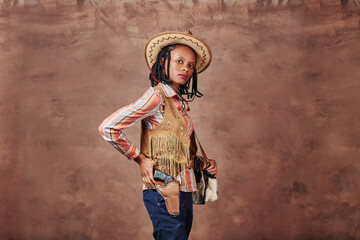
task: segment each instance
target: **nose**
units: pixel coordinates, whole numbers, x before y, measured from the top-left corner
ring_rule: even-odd
[[[185,64],[182,68],[182,71],[184,71],[188,72],[189,70],[189,69]]]

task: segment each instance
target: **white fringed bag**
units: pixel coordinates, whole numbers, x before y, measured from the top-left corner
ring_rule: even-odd
[[[194,158],[194,170],[196,181],[197,191],[192,193],[193,200],[193,204],[205,204],[206,202],[210,202],[214,201],[218,199],[218,186],[216,177],[212,175],[202,168],[206,167],[210,164],[206,154],[201,145],[194,131],[196,139],[201,151],[202,157],[196,155]]]

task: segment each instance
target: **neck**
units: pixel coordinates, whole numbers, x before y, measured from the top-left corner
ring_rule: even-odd
[[[178,92],[179,85],[175,83],[172,83],[171,85],[173,89],[177,92]]]

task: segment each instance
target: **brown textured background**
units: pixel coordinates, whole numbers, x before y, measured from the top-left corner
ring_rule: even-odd
[[[191,115],[200,138],[209,155],[218,161],[219,173],[219,201],[203,206],[196,206],[191,239],[296,240],[347,240],[360,239],[360,166],[359,162],[360,152],[360,33],[359,0],[288,0],[213,1],[197,0],[188,1],[172,0],[105,1],[85,0],[0,0],[0,202],[0,240],[74,240],[151,239],[151,224],[142,201],[141,181],[137,164],[130,162],[101,138],[97,129],[104,118],[119,108],[135,100],[149,87],[147,67],[143,55],[144,44],[149,37],[161,31],[188,28],[201,37],[211,46],[214,57],[210,68],[199,76],[203,98],[191,103]],[[125,131],[134,142],[139,141],[139,125]]]

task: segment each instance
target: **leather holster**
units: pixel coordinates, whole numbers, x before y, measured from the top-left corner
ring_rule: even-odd
[[[166,207],[170,215],[175,217],[179,215],[180,215],[180,185],[178,181],[174,180],[170,180],[165,184],[161,181],[155,181],[156,183],[156,189],[158,193],[162,196],[165,201]]]

